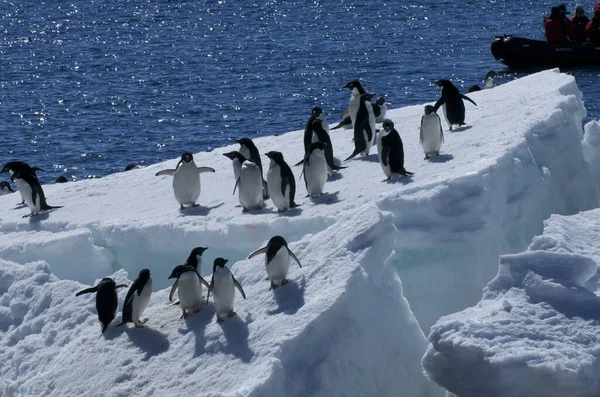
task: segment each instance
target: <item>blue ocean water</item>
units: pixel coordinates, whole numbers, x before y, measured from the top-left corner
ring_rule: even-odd
[[[20,159],[47,170],[39,176],[47,184],[63,174],[72,180],[102,176],[121,170],[132,161],[144,165],[180,156],[184,150],[195,152],[221,146],[243,136],[256,137],[302,129],[313,105],[322,105],[331,124],[348,104],[349,92],[341,87],[350,79],[359,78],[368,91],[384,95],[393,108],[436,100],[440,90],[430,82],[447,77],[465,90],[472,84],[480,84],[487,70],[498,70],[500,83],[522,76],[496,62],[488,49],[496,33],[543,39],[542,20],[552,4],[547,2],[481,1],[379,1],[375,2],[274,0],[261,2],[250,0],[174,1],[157,0],[135,1],[94,0],[78,2],[19,0],[0,3],[0,142],[0,163]],[[597,118],[600,101],[597,85],[600,69],[572,69],[585,98],[589,118]]]

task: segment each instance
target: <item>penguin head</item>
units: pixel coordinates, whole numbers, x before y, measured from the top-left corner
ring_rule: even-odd
[[[497,76],[497,74],[494,70],[490,71],[486,74],[485,78],[487,79],[488,78],[493,78]]]
[[[188,152],[184,152],[181,158],[181,162],[189,163],[193,161],[193,157],[192,153]]]
[[[242,163],[245,158],[239,151],[231,151],[233,152],[224,153],[223,155],[227,157],[232,161],[236,159],[241,163]]]
[[[324,151],[324,150],[327,145],[327,144],[321,141],[317,141],[312,143],[311,144],[308,152],[309,154],[316,150],[320,150]],[[279,237],[281,236],[277,236],[275,237]]]
[[[321,107],[316,106],[314,107],[313,107],[311,112],[312,116],[316,118],[321,119],[323,118],[323,111]]]
[[[56,179],[55,183],[64,183],[68,182],[68,179],[64,176],[60,176]]]
[[[361,100],[369,102],[371,101],[373,97],[375,97],[376,94],[374,93],[366,93],[361,95]]]
[[[376,103],[377,105],[382,106],[385,102],[385,98],[381,96],[377,98]]]
[[[361,95],[365,93],[365,91],[361,84],[358,80],[355,79],[350,81],[343,87],[353,91],[355,90],[358,91]]]
[[[138,278],[141,280],[146,281],[150,279],[150,270],[148,269],[142,269],[139,273],[139,274]]]
[[[228,262],[228,260],[220,257],[219,257],[214,260],[213,270],[213,274],[217,267],[224,268],[226,263]]]
[[[392,120],[388,119],[384,119],[382,125],[383,129],[387,132],[389,132],[394,128],[394,124]]]
[[[193,267],[195,269],[197,269],[202,260],[202,253],[208,249],[208,247],[196,247],[191,250],[191,251],[185,263],[185,265]]]
[[[431,114],[434,110],[434,106],[430,105],[426,105],[424,109],[424,113],[427,115]]]
[[[434,82],[434,83],[443,89],[446,88],[454,87],[454,86],[450,80],[445,79],[441,79]]]
[[[205,251],[209,248],[207,247],[196,247],[194,248],[193,248],[190,255],[198,256],[201,257],[204,251]]]
[[[0,183],[0,190],[7,190],[12,193],[14,192],[14,191],[8,182],[4,181],[3,181],[1,182]]]
[[[284,161],[284,159],[282,153],[277,151],[271,151],[267,153],[266,152],[266,156],[270,158],[273,161],[278,164],[282,164]]]
[[[273,236],[269,241],[267,246],[270,247],[279,248],[283,246],[287,247],[287,242],[282,236],[276,235],[277,236]]]
[[[187,272],[190,271],[194,271],[194,268],[191,266],[184,265],[181,265],[177,266],[173,269],[171,275],[167,278],[170,279],[178,279],[182,274]]]
[[[234,141],[236,142],[242,146],[246,146],[249,150],[250,148],[255,146],[253,142],[250,138],[243,138]]]

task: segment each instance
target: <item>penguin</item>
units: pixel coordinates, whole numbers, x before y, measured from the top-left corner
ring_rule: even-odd
[[[118,326],[124,325],[131,322],[137,327],[141,329],[148,319],[140,320],[142,314],[149,302],[152,292],[152,281],[149,269],[144,269],[139,272],[139,276],[130,287],[126,296],[122,312],[122,321]]]
[[[193,267],[196,271],[201,271],[202,259],[202,253],[208,249],[208,247],[196,247],[191,250],[190,254],[186,260],[184,264],[184,265]]]
[[[259,151],[258,150],[253,141],[249,138],[244,138],[234,141],[241,145],[239,151],[246,159],[251,160],[259,167],[262,181],[263,189],[264,187],[263,199],[265,200],[269,199],[269,195],[268,186],[264,178],[262,163]]]
[[[313,125],[314,121],[318,119],[323,121],[321,127],[328,132],[329,131],[329,127],[328,123],[325,118],[323,111],[321,107],[316,106],[312,108],[311,115],[308,120],[305,126],[304,134],[303,138],[304,150],[304,154],[303,159],[307,153],[311,143],[319,139],[315,136],[315,132],[313,130]],[[296,166],[301,165],[304,161],[302,160],[294,165]]]
[[[225,316],[232,317],[237,313],[233,310],[235,293],[234,287],[238,289],[243,298],[246,299],[245,293],[240,283],[235,278],[229,269],[224,265],[229,261],[226,259],[218,257],[214,260],[212,277],[209,290],[207,296],[207,303],[211,291],[213,291],[213,300],[217,317],[217,323],[220,323],[224,321]]]
[[[55,184],[58,183],[67,183],[68,181],[68,179],[64,176],[60,176],[55,180]]]
[[[47,204],[44,192],[40,183],[35,175],[26,171],[21,171],[12,175],[13,180],[17,185],[25,201],[31,212],[32,213],[22,216],[24,218],[38,215],[42,211],[48,211],[55,209],[62,208],[62,206],[51,206]]]
[[[438,156],[442,144],[444,140],[443,131],[440,118],[434,110],[434,106],[428,105],[424,109],[424,114],[421,119],[420,134],[420,144],[422,145],[425,155],[425,160],[426,160],[433,156]]]
[[[203,277],[192,266],[180,265],[173,269],[172,274],[167,278],[176,280],[170,292],[169,299],[171,302],[175,293],[178,289],[178,292],[180,307],[183,313],[182,318],[187,318],[189,312],[198,312],[203,304],[202,293],[202,283],[209,289],[209,285]]]
[[[271,160],[267,174],[267,185],[272,199],[279,212],[285,211],[288,209],[298,207],[295,202],[296,182],[292,171],[288,164],[285,161],[281,152],[275,151],[271,151],[266,154]]]
[[[352,80],[343,87],[352,90],[352,95],[349,104],[349,112],[354,128],[354,142],[355,150],[345,161],[349,160],[361,153],[368,155],[374,139],[375,129],[375,117],[372,105],[370,101],[375,94],[367,94],[357,80]]]
[[[135,163],[131,163],[129,164],[124,168],[124,172],[132,170],[138,168],[138,165]]]
[[[4,181],[0,182],[0,196],[12,193],[14,193],[14,191],[8,182]]]
[[[234,180],[236,180],[237,181],[240,175],[241,170],[241,166],[245,158],[240,152],[236,151],[232,151],[232,152],[222,154],[232,160],[234,175]]]
[[[278,288],[278,286],[287,284],[288,282],[286,278],[289,269],[290,259],[290,255],[302,269],[300,262],[296,256],[288,247],[286,240],[281,236],[274,236],[269,241],[266,247],[263,247],[251,253],[248,257],[248,260],[260,254],[266,254],[265,259],[265,263],[267,274],[271,284],[271,288],[268,290]]]
[[[481,87],[478,85],[473,85],[468,88],[468,93],[477,92],[477,91],[481,91]]]
[[[7,172],[11,173],[11,180],[15,181],[14,180],[13,175],[18,172],[22,171],[26,171],[32,174],[37,178],[36,171],[43,171],[43,169],[36,167],[32,167],[25,162],[15,161],[13,162],[9,162],[5,164],[0,172],[0,174]],[[20,204],[25,204],[25,198],[21,191],[22,201]]]
[[[490,71],[486,74],[483,87],[484,90],[493,88],[498,85],[494,80],[494,78],[497,75],[495,71]]]
[[[109,325],[114,319],[116,316],[118,305],[117,289],[127,287],[127,285],[117,285],[112,278],[103,278],[98,285],[83,290],[76,293],[76,297],[84,294],[96,292],[96,307],[99,321],[102,325],[102,333],[104,333]]]
[[[387,104],[384,97],[380,95],[372,105],[376,123],[382,123],[385,118],[387,111]]]
[[[253,210],[261,209],[263,202],[263,191],[262,193],[263,183],[262,174],[259,166],[251,160],[244,158],[239,177],[236,182],[233,193],[234,194],[239,184],[239,201],[244,213]]]
[[[216,172],[212,167],[197,167],[193,159],[193,155],[189,152],[185,152],[178,163],[176,169],[170,169],[159,171],[156,176],[170,175],[173,176],[173,188],[176,199],[180,205],[180,210],[184,210],[186,205],[194,207],[199,206],[196,202],[199,198],[201,189],[200,180],[200,174],[207,172]]]
[[[323,127],[321,120],[318,119],[314,121],[312,126],[313,134],[317,139],[313,139],[313,143],[317,141],[324,143],[324,147],[325,157],[327,164],[327,170],[329,175],[333,176],[333,172],[336,171],[347,168],[348,167],[336,165],[334,162],[333,146],[329,134]],[[308,152],[304,155],[308,154]]]
[[[381,143],[380,164],[387,178],[387,179],[383,181],[388,181],[397,176],[409,176],[415,174],[404,169],[404,155],[403,144],[400,136],[394,127],[394,123],[390,119],[385,119],[382,124],[383,130],[380,137]]]
[[[306,189],[309,197],[315,198],[324,194],[323,190],[328,174],[328,167],[326,159],[326,148],[324,143],[319,141],[312,143],[305,158],[303,172]]]
[[[477,106],[475,102],[465,95],[461,94],[458,89],[448,80],[443,79],[433,82],[441,87],[441,96],[434,106],[434,112],[437,112],[440,106],[443,106],[444,114],[450,130],[452,130],[452,125],[457,124],[459,127],[465,124],[464,120],[465,118],[465,108],[463,99],[465,99]]]

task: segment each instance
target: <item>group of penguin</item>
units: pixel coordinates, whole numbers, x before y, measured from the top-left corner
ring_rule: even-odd
[[[204,303],[203,292],[203,285],[207,288],[206,301],[207,305],[212,291],[214,306],[218,323],[236,315],[234,309],[235,287],[245,300],[246,295],[241,285],[226,265],[229,260],[219,257],[214,260],[212,277],[209,284],[200,274],[202,255],[208,247],[195,247],[191,252],[185,263],[174,268],[168,278],[175,279],[168,300],[172,302],[176,291],[180,300],[174,304],[181,306],[182,318],[187,318],[189,314],[199,312]],[[270,290],[288,284],[287,276],[291,259],[302,267],[297,257],[289,248],[286,240],[280,236],[274,236],[268,242],[266,246],[258,249],[250,254],[247,260],[261,254],[265,254],[265,263],[267,275],[270,282]],[[129,288],[123,307],[120,326],[131,323],[136,327],[142,327],[149,319],[142,319],[142,315],[148,304],[152,293],[152,280],[149,269],[142,269],[138,277]],[[95,286],[77,292],[76,296],[89,293],[96,293],[96,310],[102,327],[101,331],[103,334],[116,317],[118,308],[117,289],[127,287],[123,284],[117,285],[113,279],[108,277],[103,279]]]

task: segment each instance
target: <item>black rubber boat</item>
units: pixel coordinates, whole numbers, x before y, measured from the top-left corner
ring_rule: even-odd
[[[596,48],[589,45],[569,42],[557,44],[557,43],[552,44],[542,41],[523,38],[508,35],[506,36],[496,36],[491,45],[491,51],[496,60],[511,68],[561,67],[600,66],[600,47]]]

